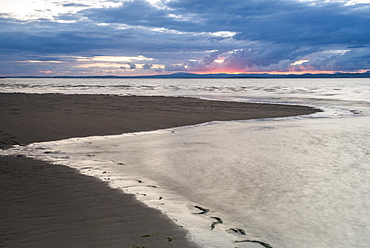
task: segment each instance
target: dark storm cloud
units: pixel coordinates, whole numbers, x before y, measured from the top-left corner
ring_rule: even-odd
[[[184,26],[184,27],[189,26],[189,20],[181,20],[170,15],[174,14],[173,11],[166,9],[160,9],[152,5],[148,2],[144,0],[136,0],[132,1],[123,2],[122,6],[114,8],[88,9],[88,10],[82,11],[83,15],[88,17],[92,20],[97,22],[108,23],[122,23],[132,25],[137,25],[153,27],[164,27],[166,28],[180,30],[179,27]]]
[[[161,27],[177,30],[181,32],[206,32],[229,31],[238,33],[233,38],[235,44],[229,43],[229,50],[240,49],[241,51],[233,53],[225,62],[226,66],[240,68],[238,69],[270,66],[288,60],[292,62],[317,51],[335,46],[350,47],[358,47],[370,45],[370,31],[369,4],[353,5],[346,5],[342,2],[304,2],[289,0],[268,1],[264,0],[254,1],[206,0],[202,1],[194,0],[185,0],[171,1],[167,3],[168,9],[159,9],[142,0],[124,2],[121,7],[105,9],[92,9],[87,12],[87,16],[96,21],[155,27]],[[204,61],[189,60],[184,62],[188,66],[195,68],[204,65]],[[221,42],[215,38],[213,49],[221,49]],[[362,61],[358,61],[351,64],[367,65]],[[249,41],[256,41],[252,48],[249,44]],[[248,42],[245,44],[237,44],[237,41]],[[338,59],[343,60],[342,55],[337,55]],[[179,47],[183,46],[187,42],[182,42]],[[346,65],[342,64],[342,69],[346,69]],[[167,67],[173,69],[179,66]],[[355,57],[350,57],[355,61]]]
[[[370,39],[370,19],[368,14],[370,11],[369,5],[363,5],[345,6],[344,3],[323,3],[319,0],[316,5],[303,2],[288,0],[269,1],[265,0],[253,1],[228,1],[224,0],[214,1],[207,0],[201,1],[191,0],[171,1],[168,6],[180,12],[192,13],[197,15],[202,24],[198,26],[201,30],[204,26],[214,29],[210,31],[223,30],[234,31],[240,33],[234,38],[241,39],[264,41],[268,41],[276,43],[295,43],[299,45],[351,44],[355,45],[362,44],[368,44]]]
[[[257,70],[288,70],[292,63],[299,60],[310,60],[303,64],[312,69],[329,70],[345,70],[370,69],[369,60],[370,32],[370,4],[361,4],[349,5],[344,2],[280,0],[202,0],[174,0],[161,3],[162,7],[157,7],[144,0],[123,1],[121,6],[105,8],[92,8],[73,13],[55,15],[53,20],[40,19],[36,21],[17,20],[4,13],[0,15],[0,53],[4,55],[36,55],[41,54],[51,56],[71,54],[85,56],[103,55],[108,56],[143,56],[156,59],[156,64],[166,65],[164,69],[168,71],[194,70],[195,71],[211,69],[215,67],[250,71]],[[60,5],[67,8],[80,7],[88,7],[82,4],[66,1]],[[222,54],[224,60],[222,64],[213,62]],[[228,31],[229,35],[223,35],[220,31]],[[342,50],[345,52],[329,52]]]
[[[356,70],[359,68],[370,69],[370,48],[357,48],[359,49],[354,49],[346,51],[342,54],[334,54],[327,56],[322,57],[318,56],[313,57],[306,65],[319,70],[332,70],[336,71],[341,70],[344,68],[347,70]]]
[[[75,3],[71,2],[69,3],[65,3],[61,5],[64,7],[88,7],[88,5]]]
[[[136,64],[132,63],[126,63],[129,65],[129,69],[136,69]]]
[[[290,0],[280,0],[274,1],[266,0],[252,1],[236,0],[232,1],[228,0],[205,0],[201,1],[193,0],[170,1],[166,5],[171,9],[160,9],[143,0],[137,0],[123,3],[120,7],[104,9],[92,9],[84,11],[86,16],[95,21],[110,23],[121,23],[133,25],[140,25],[154,27],[161,27],[188,32],[213,32],[225,30],[239,33],[235,38],[243,40],[271,41],[277,43],[294,43],[308,45],[339,44],[347,43],[351,45],[368,44],[370,35],[370,19],[368,15],[370,11],[368,5],[345,6],[344,3],[322,3],[318,1],[316,5]]]
[[[48,20],[33,22],[26,22],[0,17],[3,25],[0,29],[0,51],[4,53],[27,52],[33,53],[54,54],[62,54],[83,52],[84,53],[91,51],[91,55],[95,55],[99,50],[102,55],[117,55],[117,52],[122,52],[122,55],[135,55],[149,53],[156,53],[158,57],[165,58],[169,54],[177,52],[181,50],[188,52],[208,50],[214,46],[215,37],[205,37],[202,35],[173,32],[160,32],[151,30],[144,27],[136,27],[134,26],[123,29],[112,26],[107,26],[97,25],[89,21],[76,23],[59,23]],[[181,55],[174,55],[179,58],[184,57]]]
[[[185,66],[184,65],[174,64],[166,64],[164,70],[167,71],[171,72],[178,71],[185,71],[187,70]]]
[[[217,59],[219,55],[223,53],[225,51],[219,51],[217,50],[210,53],[210,54],[205,56],[200,60],[199,61],[195,60],[188,60],[183,63],[184,69],[182,70],[197,71],[206,71],[209,65],[210,65]]]
[[[106,38],[92,38],[88,36],[95,36],[97,33],[83,32],[78,33],[70,31],[61,32],[42,32],[38,33],[18,32],[1,32],[2,38],[0,41],[0,51],[5,53],[22,52],[43,53],[63,54],[74,53],[84,51],[91,49],[104,48],[108,45],[115,45]]]
[[[148,63],[145,64],[141,67],[144,69],[151,69],[149,68],[153,67],[153,65]]]

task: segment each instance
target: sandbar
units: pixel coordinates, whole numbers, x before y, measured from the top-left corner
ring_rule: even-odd
[[[188,233],[165,215],[157,210],[147,207],[133,196],[111,188],[105,183],[95,178],[79,174],[76,170],[62,165],[55,165],[21,156],[16,157],[0,157],[0,247],[134,247],[138,248],[149,247],[199,247],[189,240]],[[7,149],[14,145],[26,145],[30,143],[96,135],[109,135],[152,130],[191,125],[214,121],[240,120],[307,115],[321,110],[306,106],[264,104],[202,100],[197,98],[99,95],[28,94],[16,93],[0,93],[0,149]]]

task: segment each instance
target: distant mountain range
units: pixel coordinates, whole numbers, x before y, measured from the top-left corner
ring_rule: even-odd
[[[368,71],[364,73],[346,73],[324,74],[300,74],[302,75],[296,74],[290,74],[286,75],[276,74],[266,74],[268,73],[262,74],[227,74],[223,73],[219,74],[204,74],[182,73],[178,73],[163,75],[139,76],[135,78],[370,78],[370,71]]]
[[[177,73],[162,75],[135,76],[116,76],[112,75],[104,76],[84,76],[80,77],[76,76],[55,76],[51,77],[43,76],[44,77],[38,76],[33,76],[11,77],[7,78],[237,78],[297,78],[370,78],[370,71],[363,73],[346,73],[324,74],[309,74],[311,73],[303,74],[289,74],[285,75],[279,74],[267,74],[269,73],[261,74],[228,74],[224,73],[216,74],[206,74],[184,73]]]

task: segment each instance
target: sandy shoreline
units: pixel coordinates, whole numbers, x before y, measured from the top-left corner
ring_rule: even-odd
[[[2,204],[0,208],[0,246],[7,247],[197,247],[186,239],[186,232],[180,228],[160,212],[146,207],[131,196],[109,188],[106,184],[93,178],[81,175],[69,167],[52,165],[22,157],[0,157],[0,193]],[[208,101],[190,98],[119,96],[96,95],[22,94],[0,94],[0,148],[5,149],[15,144],[25,145],[34,142],[95,135],[120,134],[126,132],[145,131],[196,124],[216,120],[233,120],[291,116],[310,114],[319,110],[303,106],[259,104]]]
[[[133,195],[123,194],[121,191],[109,188],[106,183],[92,177],[81,175],[75,170],[65,166],[48,164],[44,162],[22,157],[0,157],[0,184],[1,192],[0,221],[0,247],[141,247],[198,247],[189,242],[186,238],[187,233],[158,211],[147,207],[135,199]]]
[[[277,117],[282,117],[311,114],[319,110],[304,106],[247,103],[210,101],[192,98],[176,97],[154,97],[98,95],[73,95],[51,94],[0,94],[0,148],[6,148],[17,143],[23,145],[36,142],[56,140],[74,137],[81,137],[97,135],[120,134],[129,132],[146,131],[197,124],[212,121],[240,120]]]

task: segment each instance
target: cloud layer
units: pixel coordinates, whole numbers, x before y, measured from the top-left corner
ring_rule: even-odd
[[[126,75],[174,72],[178,71],[201,72],[291,72],[314,71],[355,71],[370,70],[370,3],[349,1],[251,0],[206,0],[202,1],[190,0],[154,1],[136,0],[128,0],[114,1],[96,0],[77,3],[66,1],[54,1],[55,12],[37,18],[37,8],[22,17],[21,13],[7,12],[0,13],[0,75],[41,75],[46,72],[56,75],[96,75],[107,74]],[[94,60],[87,62],[78,58],[103,58],[104,55],[118,58],[131,57],[136,59],[128,61],[113,60],[109,62]]]

